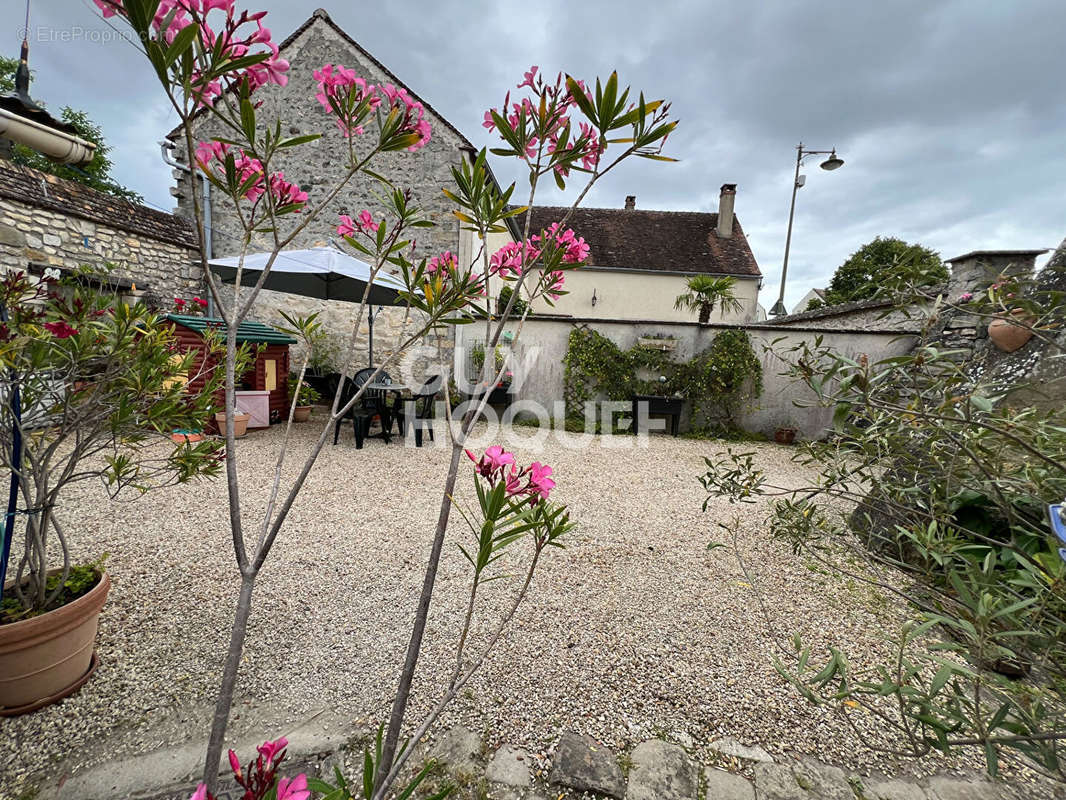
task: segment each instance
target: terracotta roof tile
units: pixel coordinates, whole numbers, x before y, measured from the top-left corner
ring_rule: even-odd
[[[98,191],[82,184],[60,178],[37,170],[0,160],[0,196],[32,206],[82,218],[90,221],[190,248],[198,248],[197,237],[191,225],[186,219],[142,206]]]
[[[733,237],[720,238],[716,231],[718,213],[656,211],[601,208],[580,208],[575,210],[567,223],[579,236],[583,236],[590,247],[590,266],[609,268],[759,277],[761,273],[738,220],[734,219]],[[532,209],[532,229],[538,231],[563,218],[569,208],[541,206]],[[517,218],[519,229],[524,228],[524,214]]]

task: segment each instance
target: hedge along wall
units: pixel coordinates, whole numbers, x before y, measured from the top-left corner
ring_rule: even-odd
[[[872,361],[905,353],[913,347],[917,336],[897,331],[859,331],[792,327],[786,328],[765,324],[737,326],[689,323],[642,322],[540,317],[527,319],[514,350],[519,363],[513,388],[515,401],[531,400],[550,410],[565,397],[566,358],[570,333],[576,325],[585,325],[612,341],[623,351],[633,347],[640,336],[669,335],[678,339],[673,357],[681,363],[706,350],[721,331],[739,328],[746,331],[763,368],[763,391],[752,408],[738,415],[739,426],[746,430],[771,435],[778,426],[791,425],[805,438],[822,438],[832,423],[832,408],[796,408],[792,402],[814,402],[814,396],[803,384],[783,375],[786,366],[779,357],[766,350],[772,344],[775,351],[783,352],[803,341],[812,342],[818,336],[823,336],[823,342],[856,359],[864,353]],[[456,368],[460,366],[465,336],[469,341],[484,335],[480,325],[457,327]],[[683,431],[690,423],[687,410],[681,421]]]

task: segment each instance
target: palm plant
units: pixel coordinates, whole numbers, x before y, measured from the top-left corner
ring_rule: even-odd
[[[716,277],[708,275],[701,274],[693,276],[686,281],[687,291],[676,298],[674,309],[679,310],[698,310],[700,324],[709,323],[711,313],[717,303],[722,309],[737,312],[742,310],[742,303],[734,295],[735,278],[726,276]]]

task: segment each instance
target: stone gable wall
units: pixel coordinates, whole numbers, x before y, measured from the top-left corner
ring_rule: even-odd
[[[283,51],[291,66],[287,87],[268,86],[255,95],[263,104],[257,112],[260,122],[281,118],[283,135],[323,133],[319,140],[293,149],[276,163],[286,176],[309,193],[309,207],[317,207],[344,173],[349,159],[349,141],[340,135],[333,120],[313,97],[318,89],[311,73],[326,63],[344,64],[372,83],[390,82],[383,71],[319,18]],[[446,250],[459,251],[459,224],[441,190],[451,183],[450,168],[464,157],[465,142],[437,116],[427,113],[433,129],[431,141],[419,151],[378,155],[370,169],[393,180],[398,187],[411,188],[414,203],[426,212],[437,228],[416,230],[416,253],[419,257]],[[376,198],[385,188],[368,176],[358,174],[324,210],[319,218],[295,239],[293,247],[302,248],[337,240],[336,225],[339,214],[353,215],[366,208],[377,215],[383,208]],[[253,317],[266,323],[280,323],[282,309],[291,314],[318,311],[336,338],[346,337],[357,309],[356,304],[324,302],[287,294],[264,292],[253,311]],[[214,256],[223,257],[238,253],[242,229],[233,206],[215,194],[213,201]],[[395,348],[403,317],[402,309],[385,309],[375,324],[375,360]],[[176,172],[178,212],[191,217],[193,210],[190,179],[185,173]],[[196,123],[195,132],[198,140],[224,134],[221,124],[207,115]],[[365,137],[352,139],[358,155],[369,150],[370,132]],[[184,164],[188,162],[184,140],[178,140],[176,158]],[[252,248],[269,249],[270,234],[262,234]],[[298,223],[298,214],[283,220],[283,231]],[[359,339],[365,349],[365,332]]]

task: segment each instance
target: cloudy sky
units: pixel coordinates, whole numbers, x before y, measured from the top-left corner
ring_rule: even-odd
[[[592,78],[618,68],[622,80],[652,97],[668,98],[681,125],[668,146],[680,164],[639,162],[606,177],[586,204],[619,208],[630,193],[642,209],[713,211],[723,182],[738,183],[737,210],[766,279],[762,301],[768,308],[777,295],[797,142],[819,150],[835,147],[847,164],[837,172],[822,172],[813,158],[806,166],[807,184],[799,193],[786,299],[790,308],[811,286],[822,286],[848,254],[876,235],[893,235],[932,247],[948,258],[975,249],[1054,247],[1066,234],[1066,64],[1066,4],[1058,0],[890,0],[883,2],[816,0],[746,3],[699,0],[516,3],[497,0],[407,3],[262,1],[252,6],[269,10],[267,22],[279,42],[323,3],[336,22],[478,145],[493,144],[479,122],[530,65]],[[171,209],[169,170],[160,160],[157,142],[175,122],[138,53],[102,24],[90,0],[33,0],[30,35],[35,96],[55,110],[66,104],[83,109],[102,126],[114,150],[115,176],[159,208]],[[16,56],[22,35],[7,23],[3,52]],[[510,164],[500,159],[493,165],[502,181],[520,177]],[[23,0],[6,0],[5,7],[20,18]]]

